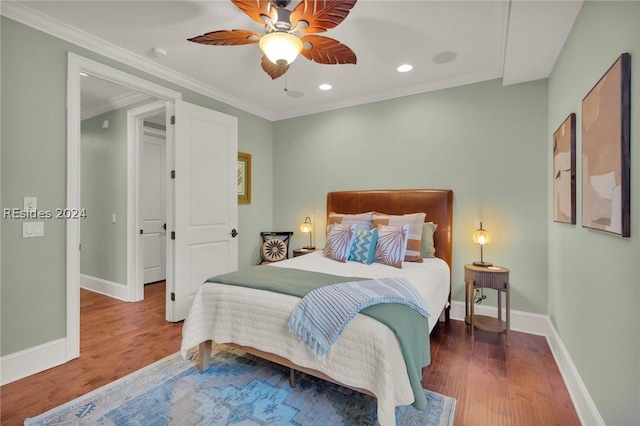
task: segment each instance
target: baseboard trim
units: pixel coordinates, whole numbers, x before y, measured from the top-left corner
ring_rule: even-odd
[[[605,423],[581,378],[568,352],[548,315],[535,314],[521,311],[511,310],[511,330],[542,336],[546,338],[554,358],[562,376],[580,420],[581,424],[599,426]],[[465,302],[451,301],[451,319],[463,321],[465,316]],[[494,307],[482,305],[476,305],[473,310],[479,315],[484,315],[496,317],[498,309]]]
[[[50,342],[4,356],[0,358],[0,385],[4,385],[62,364],[68,361],[66,355],[66,338],[62,338]]]
[[[551,330],[551,335],[547,336],[548,343],[565,382],[577,412],[582,425],[606,426],[606,425],[578,372],[576,367],[559,335],[549,319],[549,323]]]
[[[80,287],[92,291],[127,302],[129,301],[128,289],[126,285],[97,278],[82,274],[80,274]]]

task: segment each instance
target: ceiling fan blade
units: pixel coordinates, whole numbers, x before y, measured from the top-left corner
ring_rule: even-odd
[[[262,60],[262,68],[273,80],[285,74],[289,70],[290,65],[285,65],[283,66],[272,63],[264,54]]]
[[[205,34],[188,39],[188,41],[202,44],[223,46],[242,45],[258,43],[262,35],[253,31],[245,30],[222,30],[210,32]]]
[[[357,0],[303,0],[292,10],[290,19],[293,26],[295,26],[302,21],[307,23],[308,28],[299,28],[302,33],[316,33],[323,32],[335,27],[344,20],[354,6]]]
[[[314,35],[308,35],[301,38],[301,40],[305,46],[302,51],[301,54],[310,60],[324,64],[357,64],[356,54],[347,46],[334,39],[322,36]],[[310,48],[305,48],[310,44]]]
[[[265,23],[263,16],[269,16],[274,22],[277,15],[277,8],[273,6],[270,0],[231,0],[233,4],[241,10],[253,20],[261,24]]]

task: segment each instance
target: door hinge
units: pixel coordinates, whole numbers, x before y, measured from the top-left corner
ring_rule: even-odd
[[[176,234],[175,236],[175,231],[171,231],[171,239],[174,240],[175,240]]]
[[[139,233],[141,235],[144,233],[142,228],[141,230],[140,228]]]
[[[175,293],[173,292],[171,292],[171,297],[170,295],[171,301],[175,301]]]
[[[170,175],[171,179],[175,179],[175,170],[171,170]]]
[[[175,119],[175,115],[172,115],[170,120],[170,124],[175,125],[176,120]]]
[[[79,251],[81,251],[81,243],[79,243]]]

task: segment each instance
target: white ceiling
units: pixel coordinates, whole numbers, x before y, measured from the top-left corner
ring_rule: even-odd
[[[189,88],[199,91],[229,104],[271,120],[276,120],[444,88],[501,78],[504,84],[513,84],[548,77],[581,6],[582,0],[484,1],[432,0],[395,1],[359,0],[346,19],[337,27],[323,34],[349,46],[357,55],[358,65],[322,65],[299,56],[284,78],[273,80],[260,68],[261,53],[257,45],[235,46],[207,46],[187,42],[187,38],[220,29],[247,29],[260,32],[264,29],[227,0],[203,1],[59,1],[3,1],[2,14]],[[458,56],[452,63],[436,64],[433,57],[444,52],[455,52]],[[397,73],[396,66],[408,62],[415,68],[409,73]],[[156,47],[164,49],[168,55],[157,57],[151,52]],[[317,88],[322,83],[330,83],[334,89],[324,92]],[[298,3],[293,0],[290,9]]]

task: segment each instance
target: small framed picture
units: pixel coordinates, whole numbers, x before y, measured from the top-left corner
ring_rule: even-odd
[[[576,113],[571,113],[557,130],[553,133],[553,221],[571,224],[576,224]]]
[[[251,204],[251,154],[240,152],[238,152],[237,173],[237,180],[238,202],[240,204]]]

